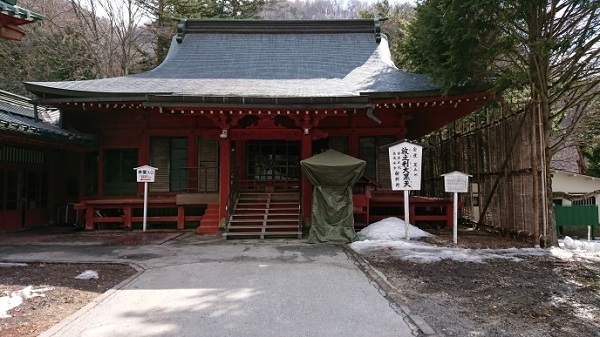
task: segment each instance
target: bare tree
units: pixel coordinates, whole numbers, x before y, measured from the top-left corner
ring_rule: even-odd
[[[135,0],[105,1],[100,2],[92,0],[70,0],[73,10],[77,17],[88,44],[96,50],[98,70],[101,77],[107,77],[130,74],[133,65],[139,60],[142,53],[141,44],[143,12],[136,4]]]
[[[264,19],[319,19],[342,19],[359,18],[359,12],[368,6],[367,2],[362,2],[358,0],[351,0],[347,2],[343,0],[308,0],[304,1],[278,1],[264,8],[258,15]]]

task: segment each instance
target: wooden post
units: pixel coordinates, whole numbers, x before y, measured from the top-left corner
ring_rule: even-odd
[[[185,225],[185,207],[182,205],[177,205],[177,229],[184,229]]]
[[[405,224],[405,238],[406,240],[410,240],[409,231],[410,218],[409,203],[409,190],[404,190],[404,212],[405,220],[404,218]]]
[[[124,227],[128,229],[132,227],[132,206],[130,205],[124,205],[124,220],[123,218],[124,223]]]
[[[301,178],[302,198],[302,218],[305,219],[311,216],[312,197],[312,186],[308,179],[304,177]],[[312,153],[312,141],[309,130],[308,134],[303,134],[301,141],[301,160],[311,157]]]
[[[87,205],[86,206],[84,209],[85,209],[86,225],[86,230],[94,230],[93,218],[94,216],[94,210],[93,206]]]
[[[230,176],[231,154],[230,147],[231,149],[231,141],[229,137],[221,138],[220,145],[220,160],[219,169],[220,173],[219,178],[219,221],[224,221],[227,213],[228,201],[230,191],[230,186],[231,180]]]

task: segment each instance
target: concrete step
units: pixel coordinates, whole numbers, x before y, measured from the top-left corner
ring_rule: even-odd
[[[276,232],[233,232],[235,233],[227,232],[222,234],[225,239],[241,237],[248,238],[257,237],[255,238],[265,239],[266,237],[277,238],[284,238],[282,237],[291,238],[296,238],[301,239],[303,235],[301,231],[289,232],[281,232]]]
[[[268,229],[278,229],[282,228],[289,229],[298,229],[298,225],[296,224],[280,224],[276,225],[272,224],[267,226],[261,225],[239,224],[241,225],[235,224],[237,225],[233,225],[229,226],[228,231],[230,232],[234,231],[238,229],[259,229],[263,228]]]

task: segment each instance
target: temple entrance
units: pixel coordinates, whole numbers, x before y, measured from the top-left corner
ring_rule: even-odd
[[[300,176],[300,142],[295,141],[275,140],[256,140],[247,142],[247,171],[249,179],[262,180],[298,180]]]
[[[266,186],[267,191],[270,187],[279,190],[284,190],[297,189],[299,185],[300,175],[300,142],[296,141],[276,140],[254,140],[246,142],[246,175],[249,185]]]

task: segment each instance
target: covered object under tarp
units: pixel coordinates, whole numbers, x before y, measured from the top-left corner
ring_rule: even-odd
[[[354,242],[356,235],[354,228],[352,188],[355,183],[362,175],[366,165],[365,161],[349,156],[334,150],[329,150],[301,161],[302,171],[313,185],[312,212],[311,225],[308,243],[336,242],[341,243]]]

